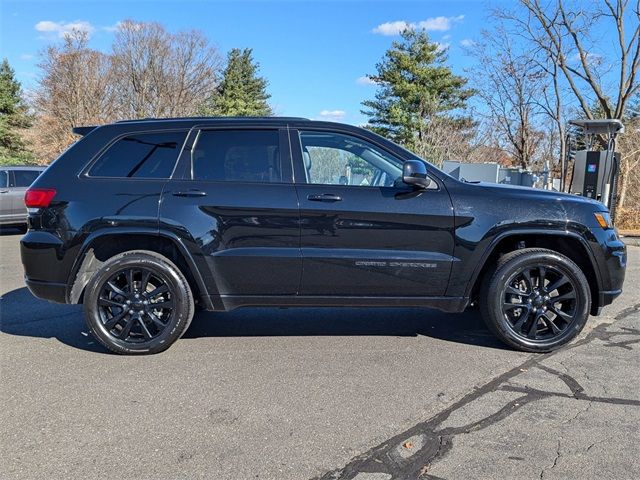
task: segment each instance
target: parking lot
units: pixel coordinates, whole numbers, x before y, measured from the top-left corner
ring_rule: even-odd
[[[1,388],[2,474],[3,478],[91,478],[324,479],[497,478],[530,479],[640,478],[640,247],[630,247],[626,289],[622,297],[589,324],[577,341],[556,353],[541,355],[519,353],[502,346],[485,328],[476,310],[454,315],[418,309],[244,309],[226,313],[198,313],[185,337],[165,353],[140,358],[111,355],[88,335],[80,306],[54,305],[33,298],[24,285],[18,247],[20,234],[8,231],[0,236],[1,327],[0,342]]]

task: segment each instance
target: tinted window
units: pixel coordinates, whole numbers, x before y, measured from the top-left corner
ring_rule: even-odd
[[[302,131],[300,136],[305,172],[308,183],[335,185],[368,186],[393,186],[395,181],[400,177],[402,172],[401,161],[370,143],[359,138],[337,133],[324,132]]]
[[[8,186],[8,175],[7,171],[3,170],[0,170],[0,188],[4,188]]]
[[[41,172],[32,170],[14,170],[15,186],[18,187],[28,187],[34,182]]]
[[[131,135],[120,139],[105,152],[94,165],[89,172],[90,176],[113,177],[150,178],[168,178],[172,172],[187,132],[164,132],[160,133]]]
[[[218,130],[216,131],[201,131],[196,144],[192,152],[192,164],[193,178],[198,180],[215,181],[261,182],[283,182],[281,160],[279,148],[279,132],[275,130]]]

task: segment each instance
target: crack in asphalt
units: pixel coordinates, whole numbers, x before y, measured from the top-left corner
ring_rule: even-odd
[[[553,462],[551,466],[542,470],[539,477],[540,479],[541,480],[543,479],[546,472],[553,469],[557,466],[558,461],[561,456],[561,450],[560,452],[561,445],[561,441],[559,438],[557,445],[556,451],[556,455]]]
[[[552,397],[566,398],[590,402],[587,408],[578,413],[574,418],[590,408],[593,402],[620,405],[640,406],[640,400],[611,397],[592,396],[584,393],[584,388],[570,375],[545,366],[541,363],[560,352],[565,352],[585,345],[597,340],[604,342],[605,346],[622,346],[631,349],[629,345],[640,342],[640,338],[621,342],[613,342],[613,338],[622,335],[640,336],[640,330],[626,327],[613,331],[607,330],[616,322],[599,324],[583,338],[564,348],[553,352],[531,356],[519,365],[489,381],[482,386],[467,394],[444,410],[398,434],[354,458],[344,467],[324,473],[313,480],[350,480],[360,473],[383,473],[391,476],[392,480],[425,479],[435,480],[439,478],[428,473],[434,463],[446,456],[453,449],[453,439],[458,435],[482,430],[508,417],[529,403]],[[455,412],[488,394],[497,391],[515,392],[524,394],[509,402],[497,411],[477,421],[458,427],[441,427],[444,422]],[[549,391],[506,384],[509,381],[531,368],[537,368],[557,377],[568,387],[571,393]],[[422,448],[407,458],[398,454],[398,446],[413,435],[422,435],[425,439]],[[621,311],[613,320],[621,320],[639,311],[640,303]],[[560,455],[560,442],[559,440],[554,464],[541,471],[540,478],[544,476],[545,471],[556,467]]]

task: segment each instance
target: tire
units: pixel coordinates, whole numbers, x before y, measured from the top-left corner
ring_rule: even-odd
[[[494,268],[485,275],[481,289],[480,300],[480,310],[487,327],[501,340],[508,345],[522,351],[531,352],[548,352],[559,348],[573,340],[583,329],[588,319],[591,305],[591,294],[587,279],[581,269],[566,256],[551,250],[535,248],[529,248],[511,252],[501,257]]]
[[[137,250],[118,254],[106,261],[88,282],[84,295],[84,309],[86,322],[93,336],[110,351],[120,354],[154,354],[164,351],[180,338],[190,325],[195,309],[192,292],[186,278],[176,265],[164,256],[151,251]]]

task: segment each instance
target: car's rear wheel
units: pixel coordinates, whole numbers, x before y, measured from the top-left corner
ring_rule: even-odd
[[[585,325],[589,315],[591,300],[588,282],[583,272],[575,263],[565,256],[551,250],[530,248],[518,250],[502,256],[493,270],[484,278],[480,298],[481,313],[489,329],[508,345],[524,351],[537,352],[547,352],[565,345],[578,335]]]
[[[194,313],[194,301],[188,282],[180,270],[168,259],[154,252],[144,251],[129,251],[112,257],[93,275],[86,287],[84,298],[84,305],[86,321],[92,333],[105,347],[114,352],[122,354],[147,354],[158,353],[170,347],[188,328]]]

